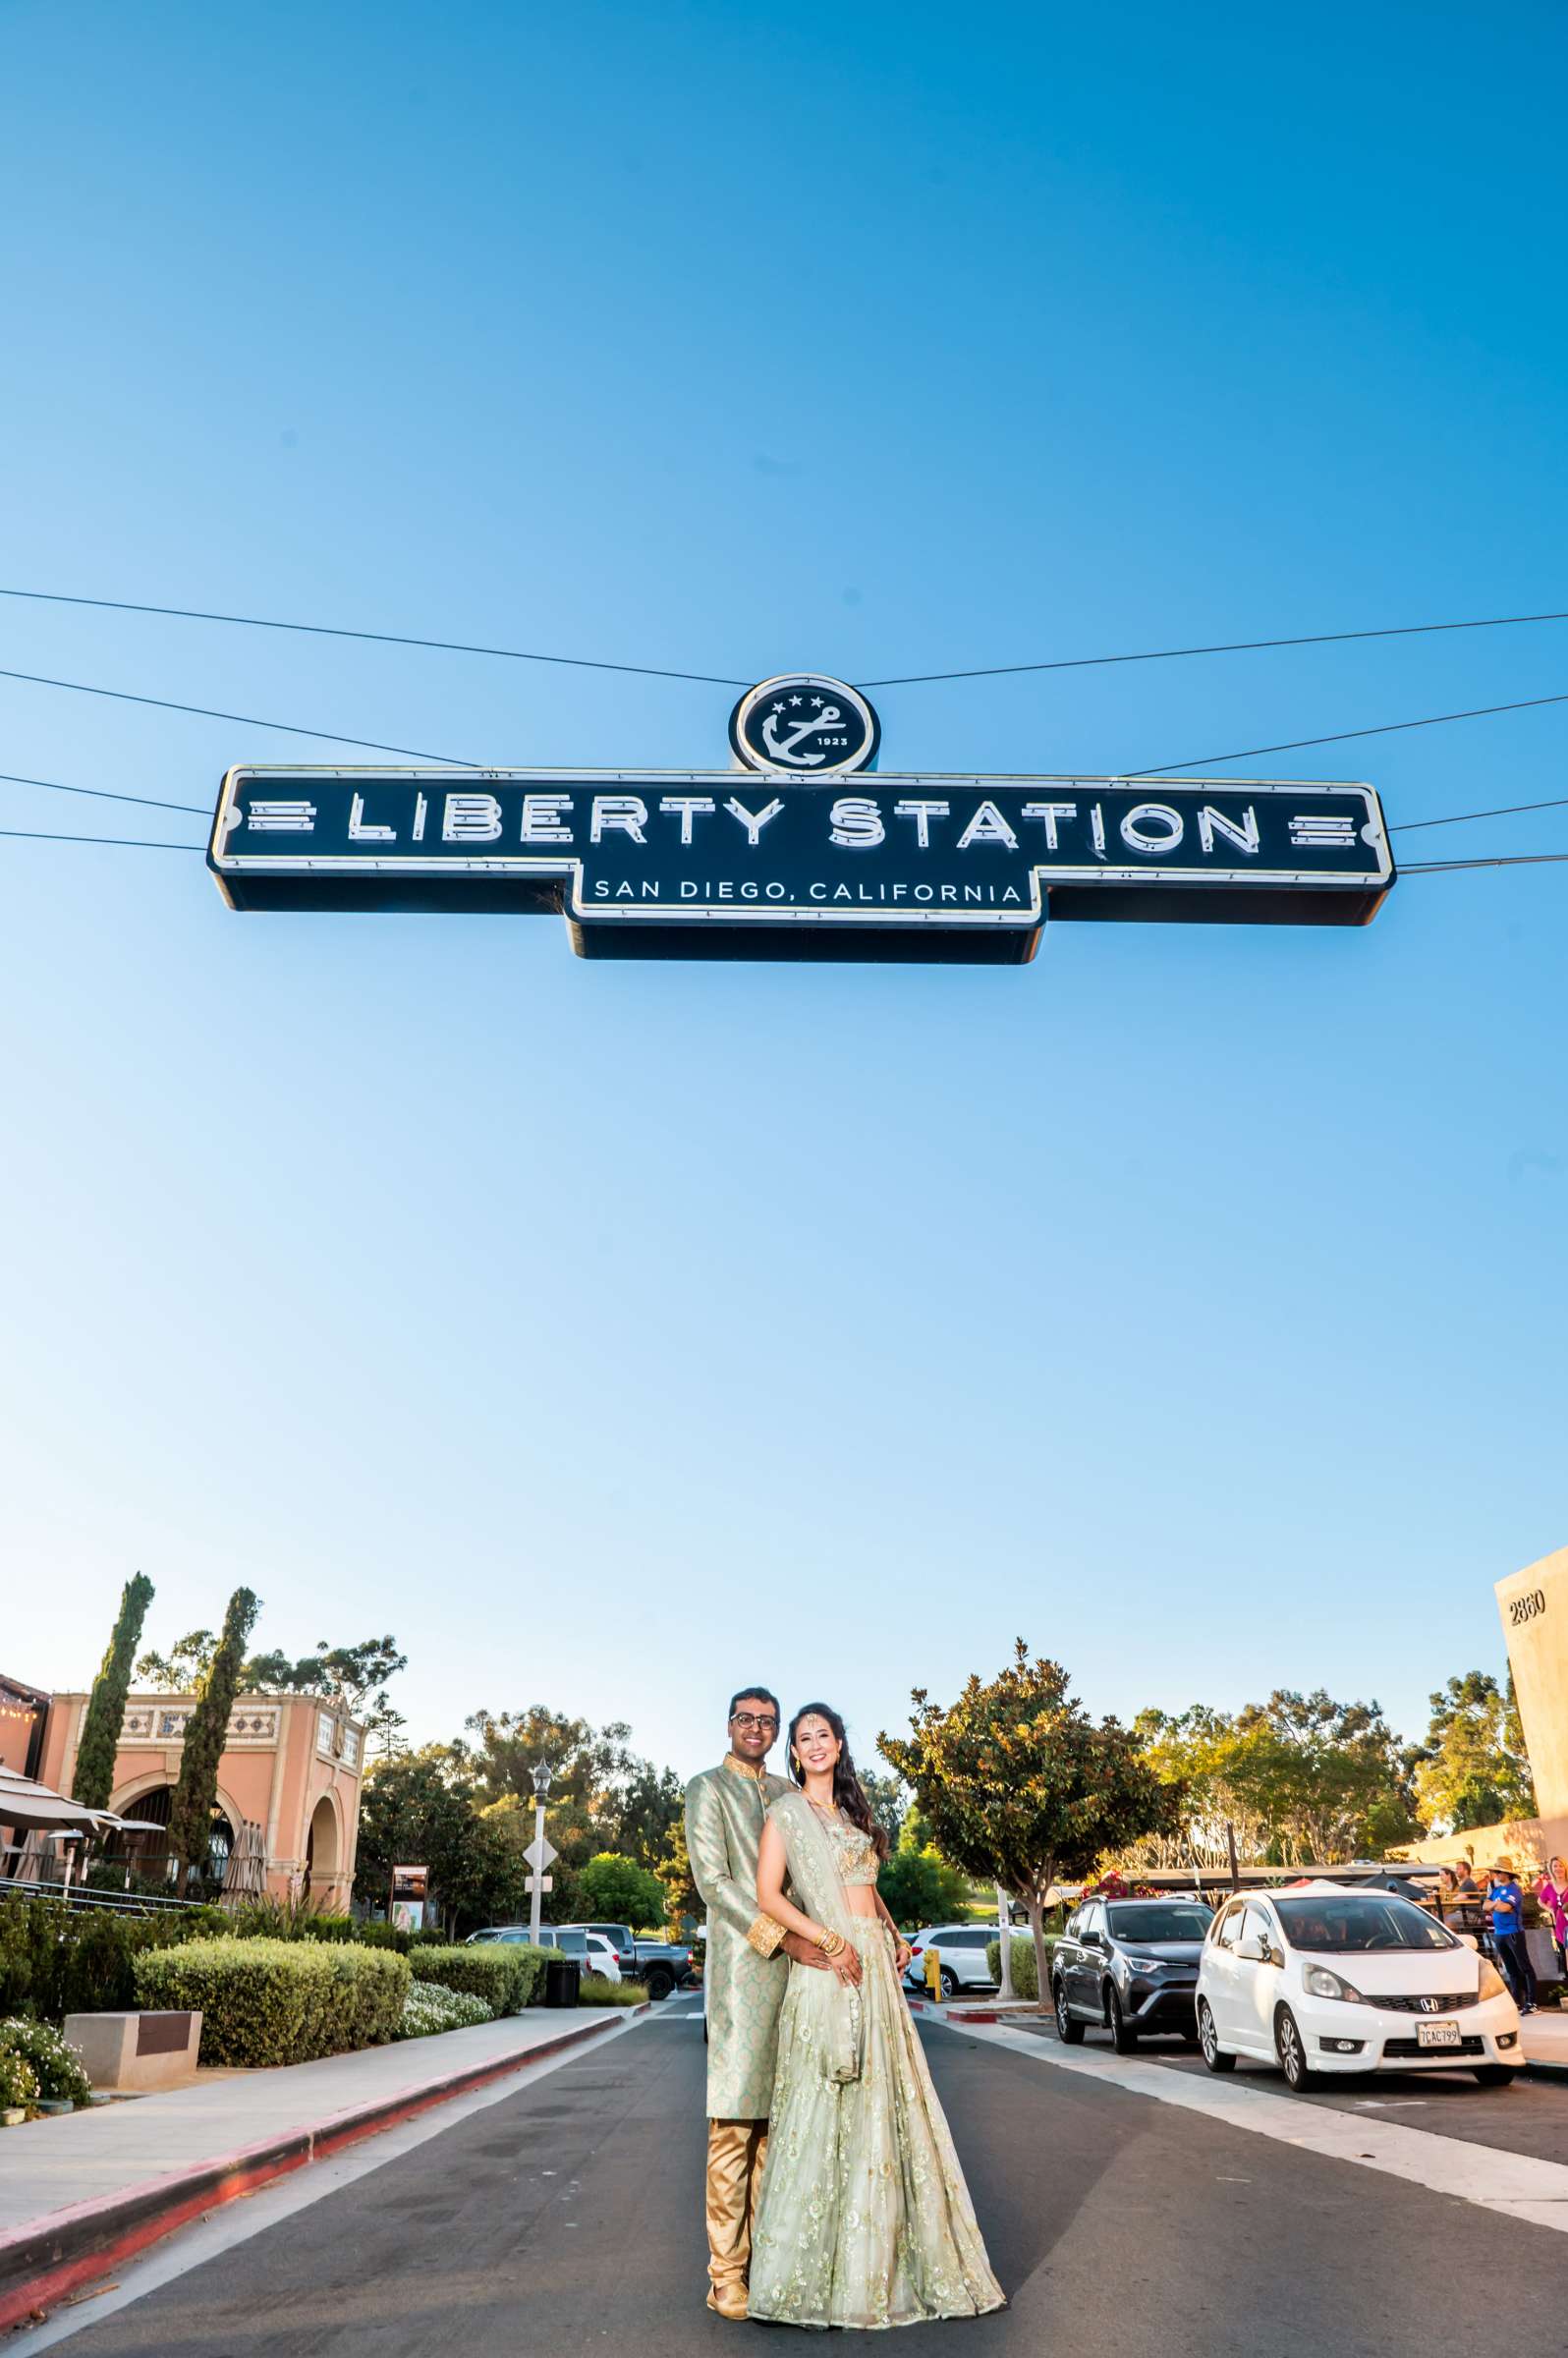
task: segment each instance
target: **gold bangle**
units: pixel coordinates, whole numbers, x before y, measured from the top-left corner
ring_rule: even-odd
[[[817,1937],[817,1944],[822,1953],[830,1959],[840,1954],[846,1945],[846,1939],[842,1934],[830,1928],[825,1928]]]

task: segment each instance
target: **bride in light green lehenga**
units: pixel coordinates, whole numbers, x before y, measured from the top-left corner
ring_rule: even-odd
[[[768,2144],[753,2242],[748,2316],[808,2327],[889,2328],[1003,2308],[1006,2298],[990,2268],[957,2156],[898,1980],[907,1952],[875,1892],[878,1849],[838,1714],[817,1704],[798,1712],[790,1727],[790,1763],[805,1790],[780,1796],[768,1811],[759,1852],[756,1898],[764,1917],[818,1943],[834,1970],[791,1964],[782,2009]]]

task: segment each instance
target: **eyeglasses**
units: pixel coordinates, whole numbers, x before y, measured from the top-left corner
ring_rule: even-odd
[[[779,1722],[777,1716],[772,1714],[756,1714],[746,1712],[733,1713],[731,1723],[736,1729],[747,1732],[754,1730],[777,1733]]]

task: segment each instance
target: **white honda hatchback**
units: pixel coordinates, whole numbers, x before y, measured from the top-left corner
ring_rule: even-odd
[[[1197,1989],[1198,2026],[1204,2061],[1213,2072],[1231,2071],[1240,2055],[1277,2063],[1292,2091],[1306,2092],[1318,2076],[1382,2070],[1470,2069],[1484,2086],[1506,2086],[1522,2061],[1518,2011],[1495,1966],[1416,1905],[1394,1894],[1319,1881],[1288,1891],[1234,1898],[1215,1916],[1202,1951]]]

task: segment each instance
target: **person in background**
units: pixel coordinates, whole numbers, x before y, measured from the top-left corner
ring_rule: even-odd
[[[1558,1952],[1559,1963],[1568,1975],[1568,1864],[1560,1855],[1553,1855],[1548,1861],[1545,1875],[1539,1888],[1539,1899]]]
[[[1490,1877],[1490,1887],[1485,1903],[1501,1970],[1509,1983],[1522,2015],[1536,2011],[1535,1988],[1523,1932],[1523,1891],[1510,1858],[1498,1859]]]
[[[1455,1932],[1481,1937],[1489,1931],[1483,1910],[1484,1893],[1476,1878],[1471,1861],[1466,1856],[1457,1863],[1452,1928]]]
[[[1460,1910],[1458,1870],[1451,1865],[1440,1868],[1435,1895],[1435,1908],[1440,1921],[1448,1928],[1454,1930],[1460,1929],[1458,1921]]]

